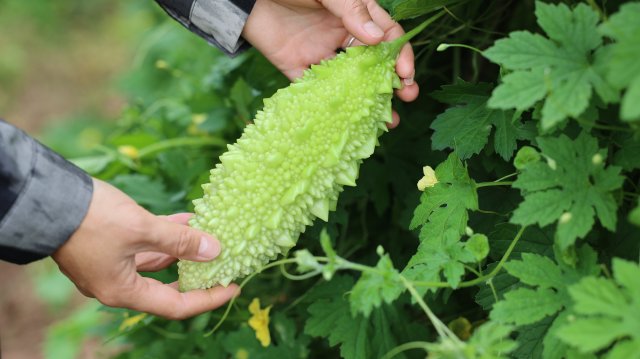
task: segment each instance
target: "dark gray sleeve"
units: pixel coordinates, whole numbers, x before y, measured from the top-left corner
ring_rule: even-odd
[[[50,255],[70,237],[84,218],[92,198],[93,186],[91,177],[78,168],[12,125],[0,120],[0,260],[21,264],[28,263]]]
[[[255,3],[255,0],[155,0],[169,15],[189,30],[200,36],[229,55],[234,55],[249,45],[242,39],[241,34],[248,17]]]

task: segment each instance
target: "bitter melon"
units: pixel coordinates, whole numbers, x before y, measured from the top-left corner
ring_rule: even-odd
[[[195,214],[190,221],[191,226],[215,235],[223,245],[220,256],[210,262],[202,263],[183,260],[179,262],[179,286],[182,291],[200,288],[208,288],[218,284],[226,286],[235,279],[253,273],[295,245],[299,236],[316,217],[327,221],[330,210],[335,210],[338,197],[344,186],[355,186],[361,161],[373,154],[378,138],[392,118],[391,100],[394,88],[400,87],[400,81],[395,72],[395,62],[401,47],[431,21],[427,21],[410,32],[393,41],[371,46],[350,47],[344,52],[305,71],[303,77],[264,100],[264,108],[256,114],[254,123],[247,126],[242,135],[220,158],[220,163],[211,170],[210,183],[203,185],[204,197],[194,201]]]

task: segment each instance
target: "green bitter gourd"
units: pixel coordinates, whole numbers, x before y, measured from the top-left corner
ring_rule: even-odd
[[[374,152],[378,137],[392,118],[391,100],[394,88],[400,87],[400,81],[395,72],[395,62],[401,47],[430,22],[432,18],[400,38],[374,46],[348,47],[346,51],[305,71],[303,77],[264,101],[264,108],[256,114],[254,123],[247,126],[242,136],[220,158],[220,163],[211,170],[210,183],[203,185],[204,197],[194,201],[195,214],[190,221],[191,226],[215,235],[222,244],[221,254],[211,262],[202,263],[183,260],[179,262],[179,286],[182,291],[200,288],[208,288],[218,284],[226,286],[235,279],[252,273],[294,246],[299,236],[316,216],[327,222],[329,210],[335,210],[339,194],[344,186],[355,186],[360,163]]]

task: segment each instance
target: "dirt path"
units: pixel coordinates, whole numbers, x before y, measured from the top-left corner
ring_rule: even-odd
[[[45,305],[38,299],[33,290],[33,285],[24,267],[0,262],[0,285],[2,289],[0,293],[0,331],[1,351],[3,359],[37,359],[42,358],[42,345],[45,335],[45,330],[55,319],[46,309]]]

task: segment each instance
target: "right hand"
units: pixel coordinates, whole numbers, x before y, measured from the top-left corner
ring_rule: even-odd
[[[188,227],[187,222],[191,214],[178,214],[170,216],[155,216],[141,207],[119,190],[104,182],[94,179],[94,192],[87,215],[71,238],[52,255],[62,272],[67,275],[84,295],[94,297],[107,306],[128,308],[161,316],[170,319],[183,319],[220,307],[240,292],[235,284],[226,287],[216,287],[205,290],[195,290],[183,293],[178,291],[177,283],[165,284],[153,279],[140,276],[137,271],[156,271],[166,267],[178,258],[196,261],[211,261],[221,252],[220,244],[216,239],[204,232]]]

